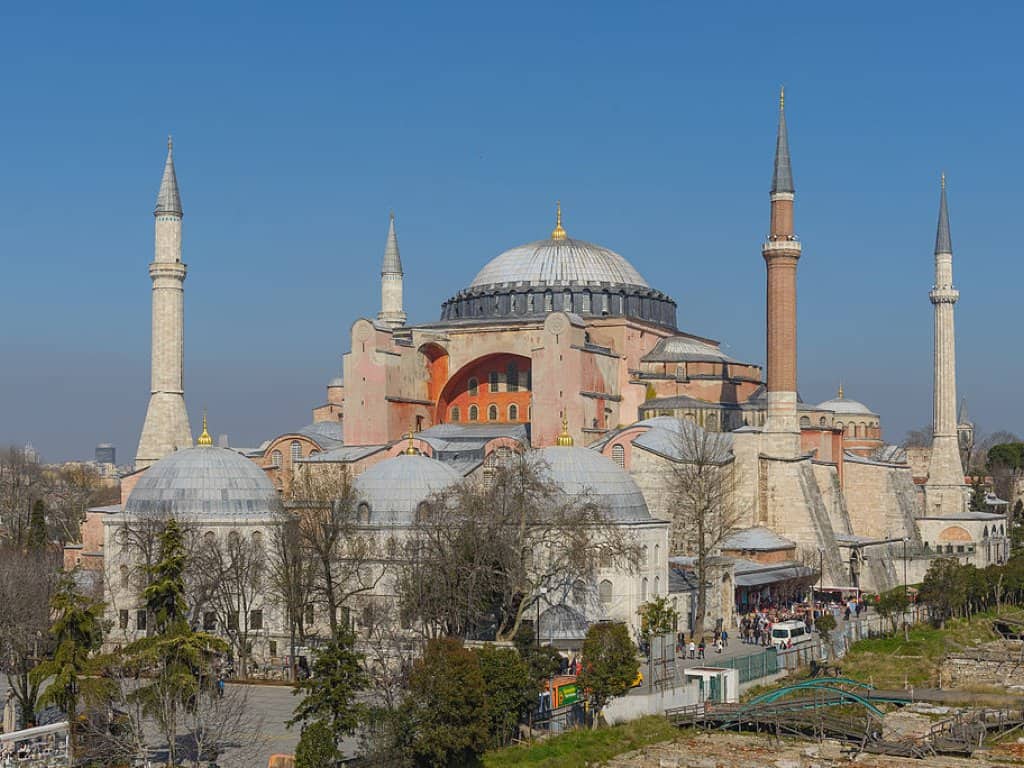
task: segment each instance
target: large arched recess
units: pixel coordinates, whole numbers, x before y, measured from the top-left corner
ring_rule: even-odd
[[[449,356],[447,350],[435,342],[429,342],[420,346],[418,350],[422,358],[425,370],[427,386],[427,399],[436,402],[439,397],[448,377]],[[433,423],[439,423],[436,418]]]
[[[436,423],[525,423],[529,421],[532,382],[531,373],[531,362],[528,357],[507,353],[495,353],[478,358],[465,365],[447,381],[437,401]],[[475,422],[470,417],[473,405],[477,416]],[[476,382],[475,395],[469,385],[471,380]],[[492,374],[497,376],[497,386],[492,388],[494,381]],[[509,379],[513,369],[516,374]],[[457,408],[458,419],[453,418],[456,412]],[[496,418],[489,417],[496,413]]]

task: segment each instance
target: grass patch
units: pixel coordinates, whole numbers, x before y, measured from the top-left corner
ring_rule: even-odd
[[[840,662],[844,674],[871,683],[882,689],[900,689],[907,683],[916,686],[932,687],[936,685],[941,662],[948,650],[975,646],[998,637],[992,628],[990,615],[982,615],[970,620],[952,620],[942,630],[926,625],[911,628],[907,641],[901,631],[894,636],[860,641],[852,645],[849,652]]]
[[[521,766],[532,768],[583,768],[650,744],[675,740],[679,735],[679,730],[662,717],[648,716],[637,720],[607,728],[571,731],[533,745],[518,745],[487,753],[484,757],[484,768],[517,768]]]

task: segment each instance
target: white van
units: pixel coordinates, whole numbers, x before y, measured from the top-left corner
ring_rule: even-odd
[[[772,626],[771,635],[771,642],[777,648],[786,648],[791,644],[794,646],[810,641],[812,637],[804,622],[796,620],[790,620],[776,623]]]

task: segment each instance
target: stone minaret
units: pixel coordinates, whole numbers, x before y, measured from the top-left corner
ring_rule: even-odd
[[[145,468],[175,450],[192,446],[192,437],[183,393],[183,285],[186,275],[186,266],[182,262],[182,209],[174,165],[172,142],[169,136],[167,157],[155,210],[155,257],[149,268],[152,284],[151,395],[135,461],[135,470]]]
[[[779,98],[779,117],[773,179],[770,195],[771,207],[770,233],[761,250],[767,267],[767,416],[764,429],[766,454],[781,457],[796,457],[800,451],[800,433],[797,412],[796,279],[797,264],[801,254],[801,246],[794,233],[793,215],[795,192],[792,176],[784,107],[784,90]]]
[[[395,216],[391,212],[381,275],[381,310],[378,314],[377,321],[395,328],[405,325],[407,316],[403,309],[403,273],[395,227]]]
[[[928,478],[925,488],[928,515],[938,512],[945,514],[962,512],[967,499],[967,492],[958,444],[954,308],[960,293],[953,287],[952,264],[952,251],[946,194],[945,175],[941,179],[940,205],[935,248],[935,283],[928,296],[934,307],[934,379],[933,402],[933,436]]]

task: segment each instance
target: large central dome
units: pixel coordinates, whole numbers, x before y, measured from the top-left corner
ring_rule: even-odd
[[[580,240],[567,238],[540,240],[510,249],[497,256],[481,269],[471,284],[471,288],[511,284],[534,285],[589,285],[606,284],[628,286],[649,287],[647,282],[623,256],[604,247]]]
[[[442,305],[441,322],[478,323],[526,320],[536,321],[551,312],[568,312],[583,317],[629,317],[675,330],[676,304],[669,296],[651,287],[629,261],[619,254],[596,244],[570,238],[563,227],[559,205],[555,227],[549,238],[509,249],[486,263],[468,287],[460,291]]]

